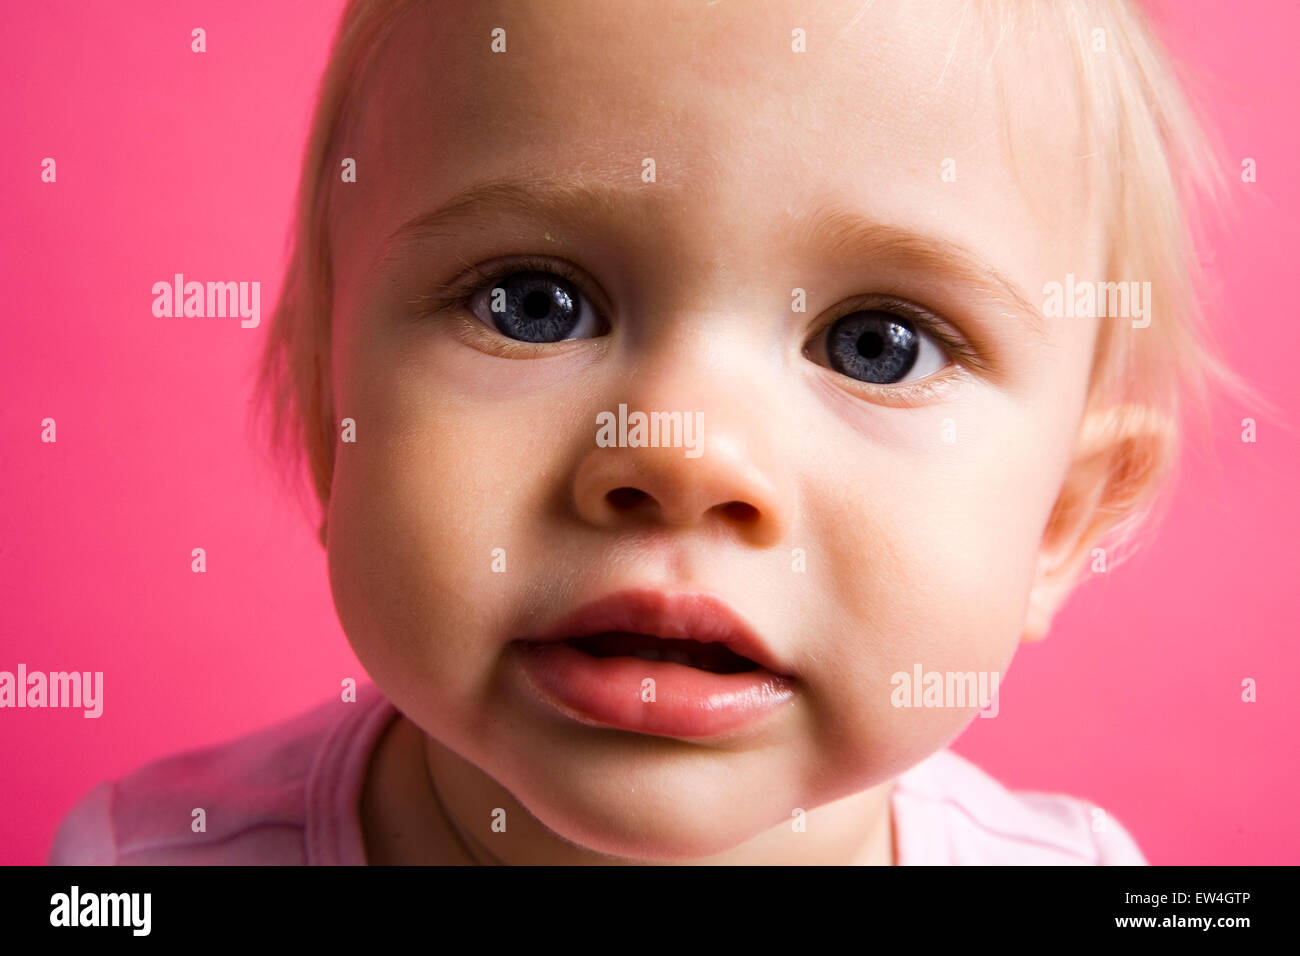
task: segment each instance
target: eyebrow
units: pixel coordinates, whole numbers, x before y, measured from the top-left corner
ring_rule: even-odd
[[[921,273],[948,276],[991,295],[995,303],[1007,306],[1009,318],[1017,318],[1042,339],[1047,333],[1041,314],[1018,285],[971,250],[946,238],[919,233],[839,208],[825,207],[792,218],[789,232],[808,245],[849,260],[888,261]],[[484,180],[462,189],[437,208],[404,223],[383,243],[381,262],[409,242],[453,235],[459,226],[495,212],[513,213],[523,217],[576,224],[602,217],[611,219],[624,217],[645,188],[639,184],[620,186],[608,182],[521,176]]]
[[[1040,338],[1047,338],[1047,329],[1041,312],[1015,282],[971,250],[947,238],[919,233],[836,208],[824,208],[812,214],[796,218],[794,227],[806,242],[835,255],[855,260],[892,262],[920,273],[951,277],[990,296],[994,304],[1004,306],[1007,317],[1019,320]]]
[[[621,213],[626,215],[626,207],[638,190],[634,187],[620,187],[604,182],[588,182],[540,177],[507,177],[479,182],[460,190],[436,209],[418,216],[399,227],[384,243],[384,256],[390,255],[399,245],[415,240],[451,235],[458,226],[493,212],[514,213],[536,219],[578,222],[596,215],[614,218]]]

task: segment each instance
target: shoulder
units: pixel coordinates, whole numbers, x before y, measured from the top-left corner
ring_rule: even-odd
[[[183,752],[144,765],[119,780],[102,782],[83,796],[59,825],[49,855],[49,864],[288,864],[318,862],[356,862],[359,845],[355,808],[369,752],[379,731],[394,710],[372,685],[359,686],[357,702],[327,701],[295,717],[222,744]]]
[[[898,777],[893,798],[900,863],[926,863],[1020,865],[1146,865],[1146,860],[1132,837],[1114,816],[1087,800],[1062,794],[1009,790],[989,774],[957,754],[945,748]]]

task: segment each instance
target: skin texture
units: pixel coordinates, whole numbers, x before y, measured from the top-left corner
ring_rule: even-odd
[[[1020,640],[1041,636],[1062,593],[1044,534],[1073,455],[1097,333],[1097,319],[1024,317],[992,280],[867,244],[837,246],[807,218],[828,209],[965,247],[1038,303],[1043,282],[1103,273],[1096,186],[1080,139],[1068,58],[1049,32],[990,30],[957,4],[510,1],[411,9],[364,80],[338,155],[357,158],[358,182],[337,190],[331,229],[335,273],[328,415],[356,420],[356,443],[338,444],[325,533],[337,613],[363,666],[402,713],[375,756],[362,805],[370,861],[667,862],[894,862],[888,795],[897,775],[955,739],[977,710],[891,706],[896,671],[1006,671]],[[629,586],[712,592],[739,610],[798,681],[794,700],[745,734],[693,742],[590,726],[561,715],[526,692],[511,641],[590,600]],[[459,306],[421,315],[425,297],[483,265],[525,254],[573,264],[608,332],[563,344],[518,346]],[[866,385],[835,371],[806,346],[864,295],[898,295],[933,311],[973,358],[925,377],[931,388]],[[604,184],[618,196],[561,211],[486,210],[438,235],[390,243],[393,233],[472,183],[513,174]],[[619,407],[703,412],[703,455],[688,459],[679,448],[597,448],[595,416]],[[457,832],[454,839],[429,787],[426,763]],[[507,29],[507,53],[489,52],[492,28]],[[790,51],[793,29],[806,30],[808,53]],[[632,504],[607,497],[619,487],[645,493]],[[506,810],[507,832],[491,831],[493,809]],[[806,290],[806,312],[791,311],[793,289]],[[788,825],[796,807],[808,812],[805,832]],[[495,548],[505,549],[507,572],[492,573]],[[655,159],[655,182],[641,180],[645,157]],[[804,549],[806,571],[792,571],[794,549]],[[951,156],[957,181],[939,175]]]

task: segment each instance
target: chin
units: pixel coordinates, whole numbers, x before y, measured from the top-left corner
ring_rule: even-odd
[[[555,792],[553,784],[543,793],[515,793],[516,797],[545,826],[565,841],[595,852],[614,857],[651,862],[678,862],[704,858],[725,852],[758,835],[784,818],[779,811],[774,819],[759,815],[752,801],[741,794],[718,794],[711,800],[698,800],[689,787],[681,787],[681,794],[660,793],[642,800],[627,791],[630,783],[612,800],[600,793]]]

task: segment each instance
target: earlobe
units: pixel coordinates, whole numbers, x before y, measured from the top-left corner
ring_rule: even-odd
[[[1022,642],[1031,643],[1039,641],[1046,637],[1057,609],[1062,605],[1075,584],[1075,577],[1059,567],[1054,568],[1050,554],[1040,552],[1038,564],[1030,594],[1022,637]]]

